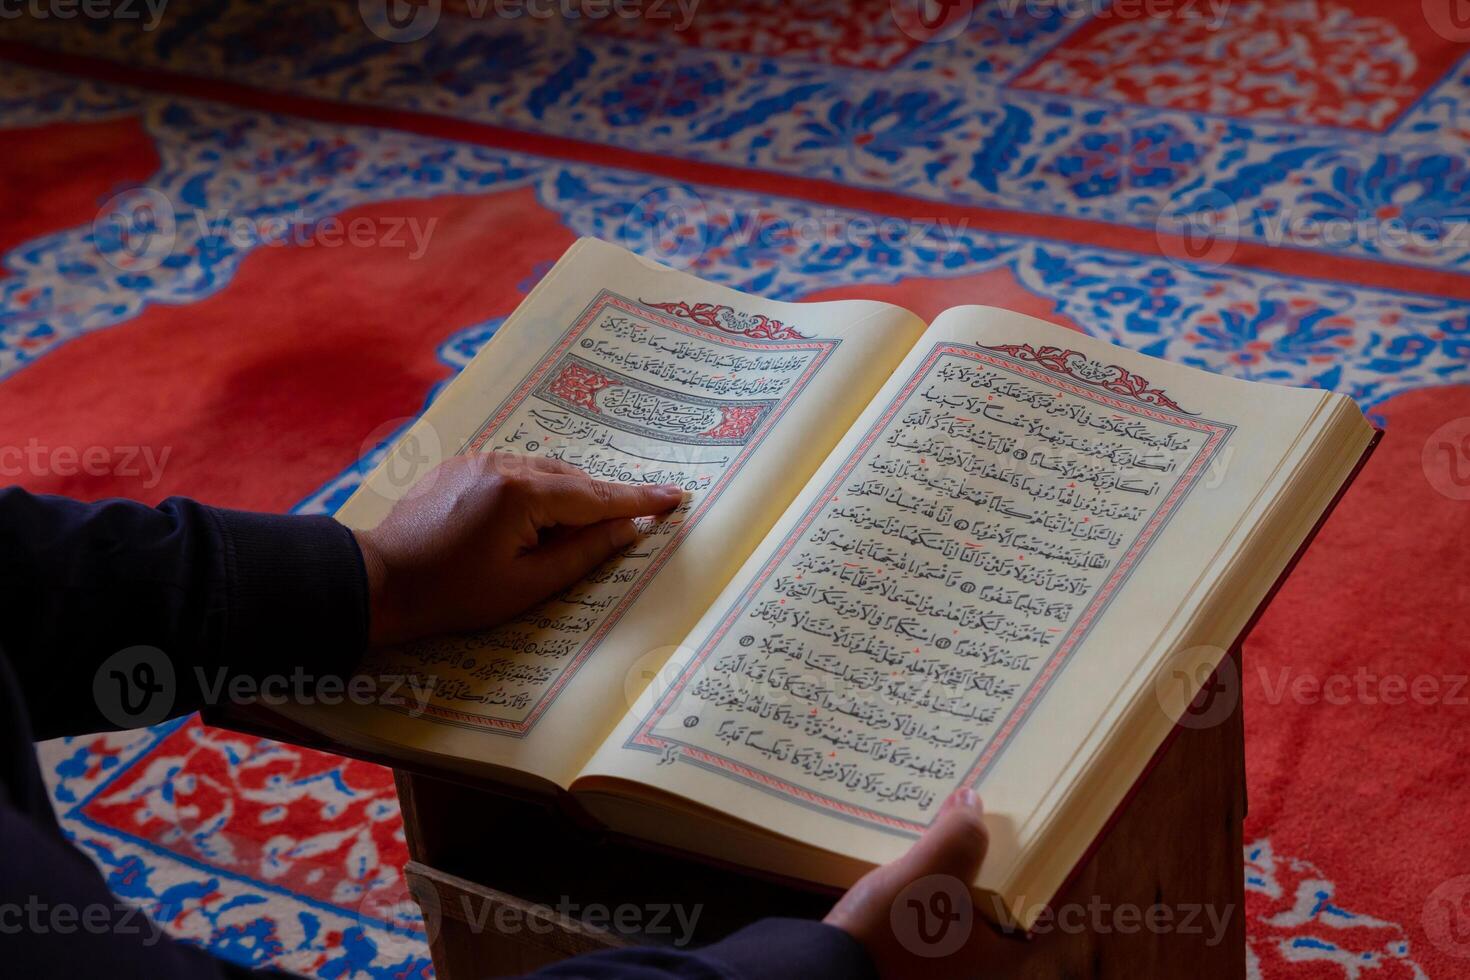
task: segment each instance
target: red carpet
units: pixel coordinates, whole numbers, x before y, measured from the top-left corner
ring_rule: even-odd
[[[1251,637],[1243,660],[1250,804],[1247,856],[1251,971],[1266,978],[1470,975],[1470,644],[1462,635],[1470,578],[1470,71],[1448,4],[1310,3],[1185,5],[1171,15],[1070,18],[1043,4],[956,4],[935,40],[914,26],[911,3],[839,0],[797,6],[705,1],[686,31],[658,21],[498,21],[445,10],[422,40],[396,44],[370,32],[354,3],[172,3],[154,31],[124,22],[5,22],[0,50],[0,439],[8,482],[79,497],[192,495],[237,508],[331,510],[352,489],[376,447],[465,362],[576,235],[597,234],[741,288],[783,298],[876,297],[930,314],[961,301],[1012,306],[1148,352],[1243,377],[1331,387],[1356,397],[1388,430],[1379,451]],[[416,915],[397,874],[406,854],[391,784],[383,770],[204,729],[196,722],[46,747],[64,822],[125,893],[171,928],[233,958],[333,976],[417,976],[428,971]],[[366,240],[333,245],[331,229],[360,221]],[[1192,253],[1187,236],[1207,214],[1217,232]],[[859,217],[887,231],[854,235]]]

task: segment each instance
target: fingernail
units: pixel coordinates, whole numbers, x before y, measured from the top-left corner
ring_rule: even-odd
[[[684,494],[684,489],[678,485],[670,484],[659,485],[655,488],[656,492],[668,499],[678,501],[682,501]]]
[[[983,813],[983,808],[977,794],[973,789],[967,787],[955,790],[945,801],[944,807],[962,807],[975,810]]]
[[[631,521],[624,521],[615,526],[611,536],[614,543],[618,548],[632,544],[637,539],[639,532],[637,526]]]

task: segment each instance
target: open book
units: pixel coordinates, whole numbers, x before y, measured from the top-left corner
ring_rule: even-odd
[[[680,483],[689,493],[672,515],[645,522],[646,536],[585,581],[515,621],[480,635],[440,639],[374,652],[369,672],[435,677],[426,702],[288,708],[289,716],[350,747],[511,787],[558,793],[615,832],[742,866],[838,887],[906,850],[957,786],[978,789],[993,842],[977,884],[1025,928],[1086,852],[1364,454],[1375,432],[1352,402],[1339,394],[1232,380],[1137,354],[1030,317],[980,305],[949,309],[928,325],[906,310],[876,302],[778,303],[746,295],[649,262],[608,244],[585,238],[573,246],[336,515],[350,527],[372,527],[438,458],[463,451],[553,455],[602,479]]]

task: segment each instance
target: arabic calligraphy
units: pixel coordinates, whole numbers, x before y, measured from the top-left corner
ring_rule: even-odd
[[[468,448],[487,452],[509,451],[567,461],[602,480],[677,484],[687,490],[686,502],[661,521],[643,521],[644,536],[629,550],[575,586],[508,624],[480,634],[427,640],[388,651],[382,670],[438,677],[426,719],[515,735],[526,733],[716,499],[837,343],[827,339],[750,337],[682,322],[620,297],[605,293],[542,361],[515,398],[486,423]]]
[[[828,801],[892,828],[919,829],[960,781],[974,784],[1041,690],[1040,679],[1075,646],[1170,510],[1226,436],[1230,427],[1160,407],[1160,392],[1135,402],[1057,379],[1007,353],[940,343],[853,450],[631,740],[631,746],[661,752],[661,765],[686,760],[781,790],[808,806]]]

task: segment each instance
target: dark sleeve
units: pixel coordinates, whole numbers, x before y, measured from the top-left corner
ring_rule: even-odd
[[[710,946],[692,950],[643,947],[597,953],[566,960],[532,974],[535,978],[593,980],[617,978],[621,980],[665,980],[682,977],[691,980],[819,980],[830,977],[845,980],[876,980],[876,971],[865,949],[848,934],[835,927],[810,920],[770,918],[755,923]]]
[[[233,676],[342,676],[366,648],[367,582],[361,556],[351,532],[330,518],[255,514],[213,508],[175,497],[154,508],[121,499],[89,504],[7,488],[0,491],[0,587],[5,609],[0,614],[0,643],[15,668],[37,739],[152,723],[202,707],[207,692],[226,692]]]

